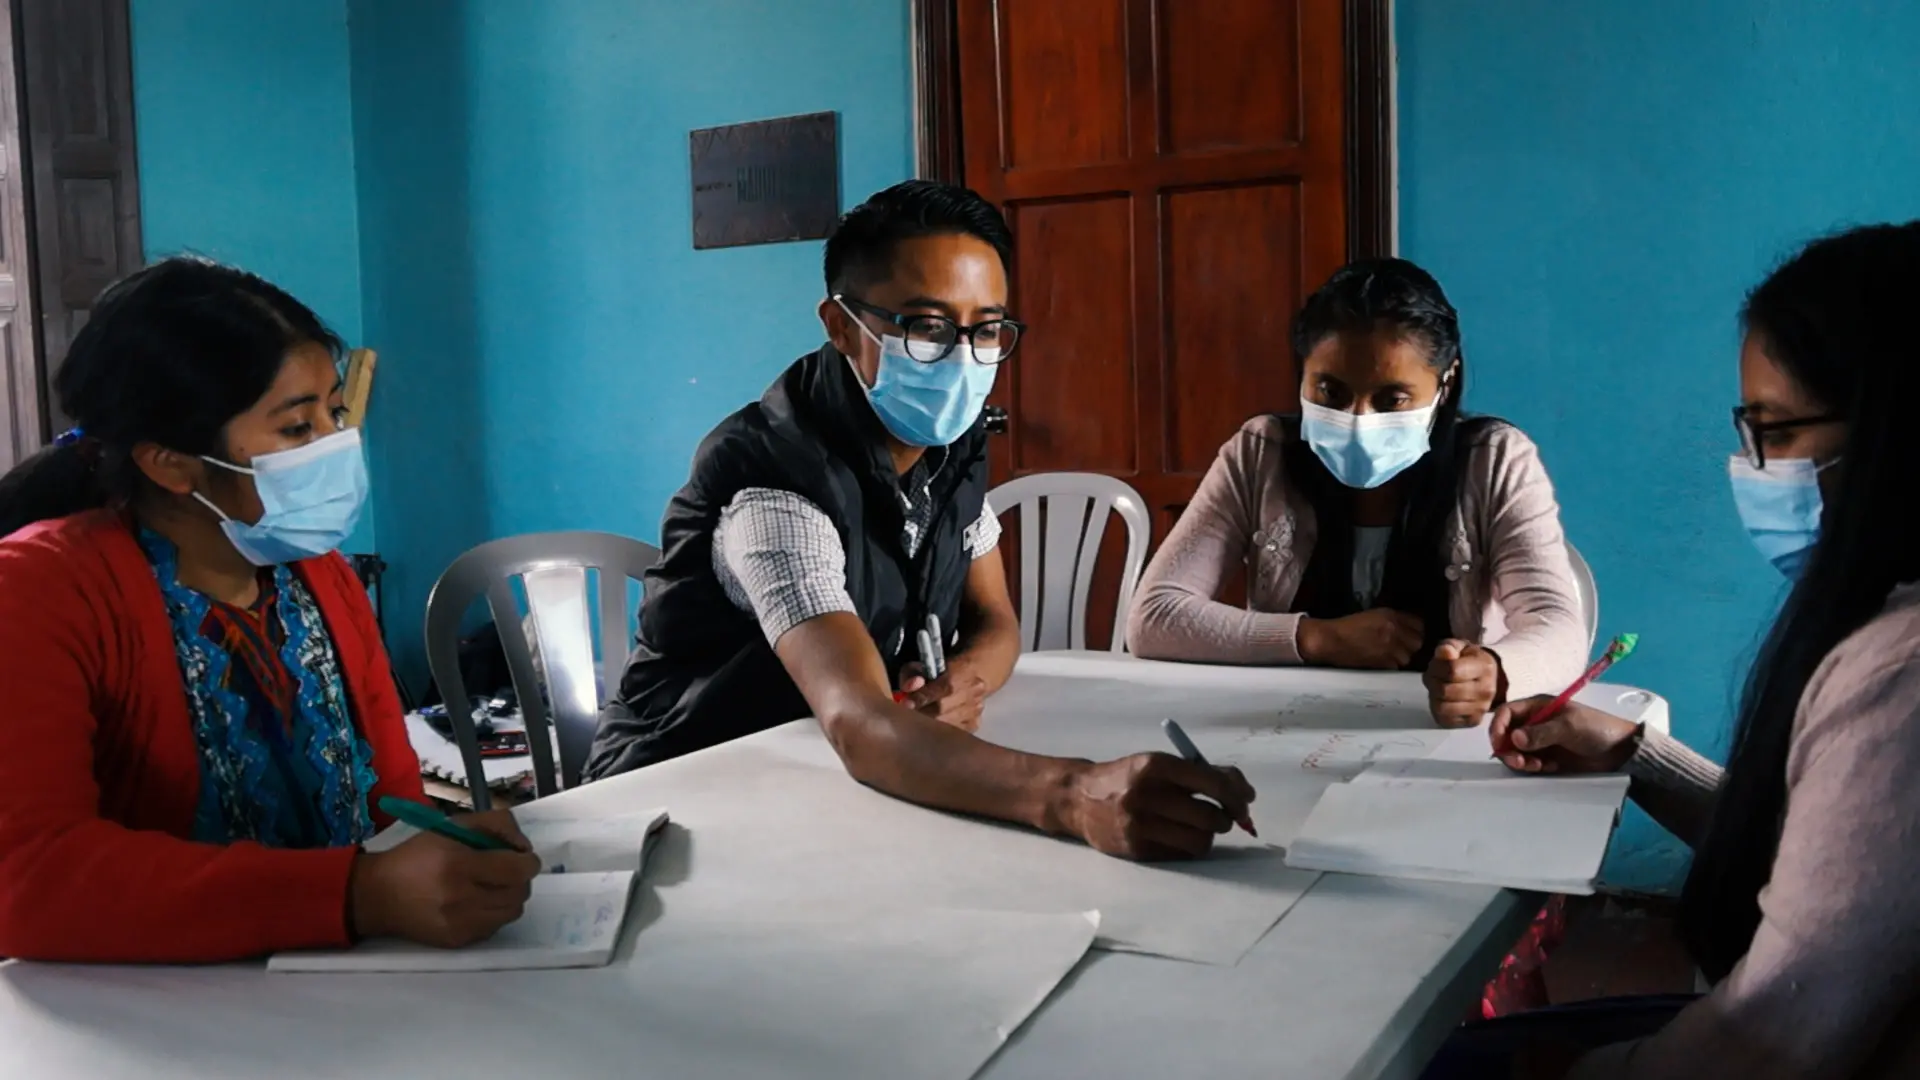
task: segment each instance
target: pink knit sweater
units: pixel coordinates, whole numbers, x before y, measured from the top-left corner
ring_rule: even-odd
[[[1748,952],[1727,978],[1651,1038],[1597,1050],[1572,1070],[1572,1080],[1890,1080],[1920,1076],[1920,908],[1913,891],[1920,860],[1920,632],[1920,585],[1895,590],[1883,612],[1829,653],[1804,689],[1795,718],[1786,768],[1787,801],[1769,882],[1758,896],[1763,919]],[[1691,845],[1702,839],[1721,779],[1719,770],[1670,738],[1650,730],[1629,768],[1634,800]]]
[[[1192,501],[1146,570],[1128,616],[1128,643],[1133,654],[1148,658],[1235,664],[1300,664],[1295,637],[1301,615],[1290,610],[1318,535],[1313,509],[1284,474],[1281,449],[1286,436],[1279,419],[1264,415],[1249,421],[1222,448]],[[1533,443],[1515,427],[1492,423],[1467,444],[1458,508],[1445,530],[1447,576],[1451,580],[1449,617],[1454,636],[1487,645],[1499,656],[1513,698],[1561,691],[1587,664],[1588,641],[1552,487]],[[1247,568],[1248,606],[1244,610],[1215,600],[1222,586],[1243,565]]]

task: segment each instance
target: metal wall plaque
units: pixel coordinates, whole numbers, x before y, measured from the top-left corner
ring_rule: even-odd
[[[837,113],[828,112],[691,131],[690,144],[694,248],[704,249],[825,238],[836,224],[840,209]]]

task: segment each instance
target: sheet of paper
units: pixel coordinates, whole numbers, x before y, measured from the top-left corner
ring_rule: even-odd
[[[1574,776],[1518,774],[1493,758],[1487,722],[1448,732],[1425,755],[1397,757],[1372,763],[1347,783],[1328,786],[1289,846],[1288,865],[1301,868],[1589,893],[1630,780],[1623,775]]]
[[[541,819],[522,822],[522,830],[543,862],[542,873],[587,873],[623,870],[638,873],[642,872],[649,842],[668,821],[668,813],[664,808],[597,819]]]
[[[530,816],[524,808],[516,814],[516,821],[542,860],[542,873],[629,871],[639,874],[644,870],[646,855],[669,820],[669,812],[664,808],[592,818]],[[385,852],[418,834],[420,830],[404,823],[393,823],[363,845],[368,852]]]
[[[611,958],[625,920],[636,872],[622,871],[544,875],[536,879],[523,915],[487,941],[459,949],[441,949],[395,939],[372,939],[348,949],[287,952],[272,956],[266,970],[276,973],[365,972],[463,972],[604,966]]]
[[[792,912],[864,907],[918,910],[935,907],[1042,912],[1100,910],[1100,946],[1218,964],[1233,964],[1306,892],[1316,875],[1286,867],[1283,850],[1236,832],[1220,838],[1211,858],[1186,863],[1140,864],[1104,855],[1080,843],[1016,827],[929,810],[882,795],[853,781],[818,732],[797,728],[774,741],[790,754],[761,745],[732,747],[726,755],[687,756],[637,774],[596,782],[569,795],[564,810],[574,818],[631,805],[637,791],[670,803],[676,825],[649,858],[648,876],[668,904],[723,908],[741,905]],[[518,811],[524,827],[542,821],[543,809],[538,802]]]
[[[1489,719],[1483,719],[1477,726],[1453,729],[1446,732],[1438,744],[1426,757],[1430,760],[1470,762],[1476,763],[1494,761],[1491,739]]]
[[[483,977],[414,974],[292,979],[265,975],[259,965],[175,968],[0,964],[0,1045],[7,1076],[109,1080],[338,1080],[361,1077],[536,1076],[548,1080],[581,1078],[799,1080],[886,1077],[892,1080],[966,1080],[977,1073],[1082,959],[1097,930],[1088,915],[927,910],[889,913],[855,910],[779,919],[748,918],[737,911],[655,910],[642,901],[635,914],[650,922],[608,967],[588,970],[500,972]]]
[[[1596,799],[1590,786],[1573,798],[1531,797],[1516,793],[1490,794],[1433,783],[1367,784],[1357,782],[1329,786],[1288,850],[1287,864],[1299,868],[1440,881],[1463,882],[1586,895],[1591,893],[1618,813],[1619,801]]]
[[[1625,774],[1576,775],[1518,774],[1492,756],[1487,722],[1475,727],[1450,730],[1429,753],[1419,757],[1399,757],[1371,764],[1352,779],[1352,784],[1399,786],[1437,785],[1476,796],[1484,794],[1610,804],[1617,810],[1631,781]]]

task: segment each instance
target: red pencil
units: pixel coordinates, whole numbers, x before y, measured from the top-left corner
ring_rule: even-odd
[[[1622,634],[1613,640],[1604,654],[1580,677],[1542,709],[1523,723],[1521,727],[1530,727],[1542,723],[1556,715],[1582,690],[1602,675],[1615,663],[1631,654],[1637,644],[1638,634]]]

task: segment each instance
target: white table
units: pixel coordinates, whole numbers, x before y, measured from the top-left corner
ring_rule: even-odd
[[[1352,1077],[1415,1077],[1536,910],[1537,900],[1496,889],[1329,875],[1321,878],[1236,966],[1205,965],[1134,954],[1092,952],[981,1074],[989,1078]],[[1434,738],[1418,678],[1412,676],[1158,664],[1100,653],[1026,656],[1014,680],[990,703],[982,735],[1027,750],[1099,758],[1161,748],[1158,720],[1174,714],[1210,758],[1240,764],[1261,792],[1254,811],[1264,840],[1286,843],[1326,784],[1357,772],[1367,745]],[[713,808],[739,793],[806,829],[811,855],[799,872],[832,887],[836,871],[871,854],[838,839],[835,816],[799,797],[781,799],[780,777],[833,760],[815,724],[807,720],[540,801],[535,812],[581,818],[661,806],[688,810],[673,847],[652,859],[633,920],[640,947],[665,945],[697,923],[778,914],[779,883],[756,871],[765,844],[751,825],[723,826]],[[476,982],[472,1014],[494,1040],[536,1048],[556,1077],[644,1059],[648,1024],[673,1030],[670,1016],[637,1017],[614,972],[543,974],[493,986]],[[219,1025],[247,1025],[251,1008],[272,1019],[275,996],[213,968],[118,973],[190,1011],[212,1006]],[[423,1004],[417,990],[398,985],[339,990],[340,1006],[366,1015],[326,1029],[328,1039],[406,1014],[410,1027],[434,1009],[439,1031],[462,1030],[469,1006],[454,998]],[[91,991],[83,971],[55,976],[59,1012],[71,1023],[105,1025],[180,1061],[193,1060],[190,1030],[134,1032],[139,1015],[86,1005]],[[1664,726],[1665,702],[1618,687],[1594,689],[1582,697]],[[819,1038],[861,1039],[863,1024],[906,1002],[882,998]],[[276,1046],[280,1059],[324,1062],[325,1046]],[[860,805],[904,817],[925,812],[876,797]],[[884,994],[887,973],[874,968],[853,990]],[[732,1001],[722,986],[701,1001]]]
[[[1492,888],[1327,875],[1235,967],[1210,966],[1134,954],[1094,952],[981,1075],[992,1079],[1062,1077],[1393,1077],[1414,1077],[1452,1028],[1467,1016],[1481,986],[1537,910],[1540,899]],[[1262,794],[1255,808],[1263,840],[1289,841],[1326,784],[1356,773],[1361,762],[1336,760],[1316,772],[1301,769],[1301,748],[1337,740],[1344,749],[1399,732],[1437,739],[1418,676],[1295,669],[1207,667],[1158,663],[1109,654],[1057,652],[1024,656],[1013,681],[989,704],[981,735],[1026,750],[1102,759],[1145,750],[1163,750],[1158,720],[1174,714],[1210,759],[1241,764]],[[729,762],[725,783],[749,786],[771,778],[770,760],[827,753],[813,721],[803,721],[551,799],[602,813],[710,797],[721,759]],[[1665,728],[1666,702],[1632,688],[1595,686],[1580,698]],[[691,872],[699,873],[697,827]]]
[[[1136,955],[1094,953],[1070,985],[1062,989],[982,1075],[996,1080],[1067,1075],[1166,1077],[1412,1077],[1470,1010],[1482,986],[1538,909],[1538,898],[1498,889],[1327,874],[1234,968],[1203,967]],[[1055,653],[1030,655],[989,715],[982,735],[1022,748],[1060,752],[1076,742],[1082,754],[1125,753],[1102,733],[1116,727],[1135,728],[1190,699],[1176,715],[1210,759],[1231,760],[1217,750],[1233,731],[1259,725],[1427,729],[1424,691],[1417,676],[1290,669],[1204,669],[1210,688],[1157,696],[1149,687],[1191,682],[1195,669],[1099,654]],[[1262,836],[1289,840],[1323,785],[1278,785],[1243,761],[1267,804],[1278,798],[1289,804],[1277,814],[1261,808]],[[1579,699],[1666,729],[1667,705],[1657,696],[1627,687],[1594,686]],[[1055,713],[1043,684],[1124,677],[1130,692],[1100,691],[1092,716]],[[1341,719],[1329,725],[1302,714],[1275,717],[1277,698],[1323,695]]]

